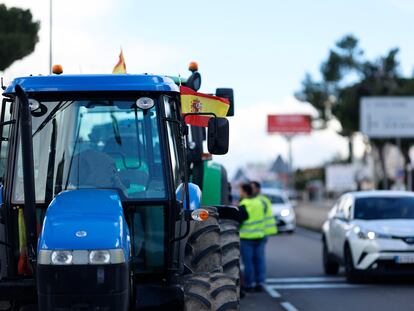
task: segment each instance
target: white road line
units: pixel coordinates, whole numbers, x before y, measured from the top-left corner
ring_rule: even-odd
[[[267,285],[267,287],[278,290],[295,289],[315,289],[346,288],[352,288],[367,287],[368,285],[349,284],[343,283],[332,283],[330,284],[277,284]]]
[[[275,283],[279,284],[280,283],[303,283],[324,282],[345,282],[346,279],[343,277],[293,277],[291,278],[268,278],[266,281],[267,284],[271,284]]]
[[[264,285],[265,289],[269,295],[273,298],[280,298],[281,296],[277,290],[275,290],[272,286]]]
[[[282,302],[281,305],[285,310],[290,311],[299,311],[298,309],[293,306],[290,302]]]

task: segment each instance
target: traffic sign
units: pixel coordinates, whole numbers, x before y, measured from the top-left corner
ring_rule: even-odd
[[[360,103],[360,129],[362,133],[372,138],[409,138],[414,137],[414,97],[407,97],[386,96],[382,97],[363,97]]]

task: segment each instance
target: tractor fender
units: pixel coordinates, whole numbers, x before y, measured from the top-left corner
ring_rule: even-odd
[[[239,212],[239,208],[237,206],[227,205],[218,205],[214,207],[216,207],[218,211],[220,220],[221,219],[227,219],[234,220],[238,222],[240,222]]]

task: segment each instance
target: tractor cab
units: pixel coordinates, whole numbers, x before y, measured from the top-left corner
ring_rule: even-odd
[[[200,209],[200,195],[198,187],[188,183],[187,158],[188,131],[181,109],[180,89],[170,78],[152,75],[63,75],[59,76],[34,76],[17,79],[5,90],[1,113],[1,158],[4,169],[0,201],[0,300],[10,304],[12,310],[18,310],[22,306],[38,303],[39,310],[135,310],[152,303],[184,305],[183,287],[177,279],[184,273],[184,250],[190,231],[190,220],[206,218]],[[223,118],[210,117],[208,122],[210,153],[223,153],[228,144],[228,125]]]

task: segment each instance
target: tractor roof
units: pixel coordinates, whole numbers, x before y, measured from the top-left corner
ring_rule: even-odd
[[[3,94],[6,95],[14,93],[15,85],[19,84],[26,92],[56,92],[91,91],[154,91],[179,92],[179,89],[172,79],[164,76],[156,75],[137,75],[123,74],[121,75],[110,74],[106,75],[68,75],[34,76],[16,78],[7,88]]]

